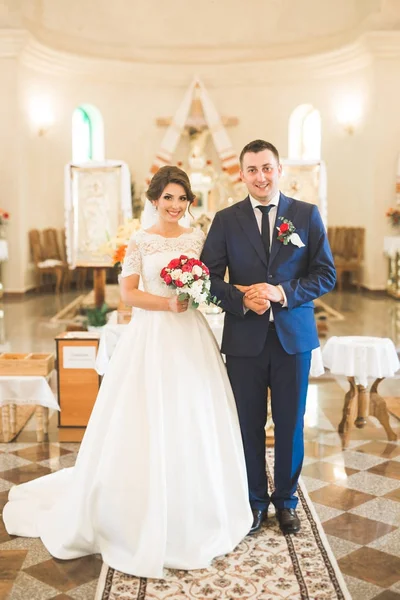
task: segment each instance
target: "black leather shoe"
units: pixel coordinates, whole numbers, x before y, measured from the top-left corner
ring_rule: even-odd
[[[257,509],[252,509],[253,517],[253,523],[249,533],[251,535],[257,532],[261,527],[263,521],[267,518],[268,514],[268,509],[261,510]]]
[[[295,509],[289,508],[284,508],[282,509],[276,509],[276,515],[281,529],[284,534],[291,534],[299,532],[301,528],[301,525]]]

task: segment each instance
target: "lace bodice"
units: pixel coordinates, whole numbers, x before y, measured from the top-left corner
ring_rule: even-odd
[[[134,274],[140,274],[142,281],[142,287],[145,291],[156,295],[168,297],[174,295],[174,290],[166,286],[159,275],[161,271],[171,260],[184,254],[190,257],[199,258],[205,241],[205,234],[199,229],[194,228],[191,232],[185,233],[176,238],[168,238],[141,230],[133,234],[129,243],[122,268],[121,277],[127,277]]]

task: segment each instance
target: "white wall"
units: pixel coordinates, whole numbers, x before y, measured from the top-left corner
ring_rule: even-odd
[[[284,158],[287,153],[288,120],[293,109],[299,104],[310,103],[322,113],[322,156],[328,167],[328,219],[330,225],[359,225],[367,228],[367,250],[364,284],[373,289],[384,289],[386,280],[385,260],[382,255],[383,237],[389,230],[384,214],[388,206],[393,205],[397,157],[400,147],[400,120],[397,115],[400,104],[400,53],[396,46],[388,58],[363,44],[342,52],[310,60],[271,61],[210,66],[125,64],[58,54],[33,44],[16,58],[0,58],[0,79],[8,93],[0,95],[0,119],[2,134],[0,145],[0,173],[1,205],[13,213],[10,228],[10,260],[5,270],[5,285],[9,291],[24,291],[32,282],[27,247],[27,232],[30,228],[63,227],[64,219],[63,194],[63,168],[71,158],[71,117],[73,109],[81,103],[95,104],[103,115],[106,141],[106,158],[125,160],[131,169],[137,188],[141,188],[164,131],[155,126],[156,117],[173,115],[194,74],[199,74],[221,114],[239,117],[239,125],[228,130],[237,153],[249,140],[260,137],[275,143]],[[336,120],[336,109],[346,94],[360,99],[363,115],[353,135],[347,134]],[[37,95],[50,102],[54,113],[54,124],[45,135],[39,136],[30,119],[30,100]],[[386,43],[382,37],[379,48]]]

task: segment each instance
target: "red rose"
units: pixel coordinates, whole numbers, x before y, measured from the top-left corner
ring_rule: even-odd
[[[178,287],[183,287],[184,284],[179,280],[175,280],[174,282],[177,288]]]
[[[167,272],[166,268],[164,268],[162,269],[160,274],[162,278],[165,278],[165,276],[167,273]]]
[[[182,272],[191,272],[192,268],[192,267],[188,262],[184,264],[183,264],[181,268]]]
[[[179,259],[182,264],[186,263],[188,259],[189,258],[185,255],[181,255]]]
[[[280,225],[279,232],[281,234],[287,232],[289,229],[289,225],[288,223],[284,223]]]
[[[207,266],[203,264],[202,267],[203,272],[205,272],[208,276],[209,274],[209,270]]]
[[[171,284],[172,280],[172,277],[168,274],[166,274],[163,279],[164,279],[164,281],[167,285]]]
[[[172,259],[168,265],[168,268],[171,269],[175,269],[180,266],[180,259]]]
[[[199,277],[198,275],[193,275],[194,280],[196,281],[200,278]]]
[[[5,212],[2,214],[2,216],[4,219],[8,219],[9,217],[9,213]]]

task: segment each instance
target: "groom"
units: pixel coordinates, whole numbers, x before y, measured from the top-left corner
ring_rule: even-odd
[[[287,197],[279,191],[279,179],[282,170],[277,149],[270,142],[256,140],[246,145],[240,154],[241,178],[250,193],[246,199],[217,213],[210,229],[201,258],[209,266],[211,278],[211,293],[217,297],[226,314],[221,351],[226,355],[227,369],[237,405],[246,460],[250,500],[254,519],[250,533],[256,533],[267,516],[269,502],[274,503],[281,530],[286,534],[300,531],[300,522],[295,509],[298,501],[295,494],[304,456],[303,425],[312,349],[319,347],[314,312],[313,300],[333,289],[335,282],[335,268],[324,227],[317,206]],[[271,496],[268,492],[265,458],[265,427],[267,416],[267,387],[271,390],[272,415],[275,426],[275,489]],[[227,267],[229,272],[229,284],[224,279]]]

